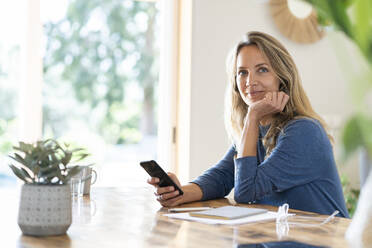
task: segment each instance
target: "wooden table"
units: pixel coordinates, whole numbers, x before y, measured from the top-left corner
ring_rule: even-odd
[[[338,247],[348,247],[344,234],[350,223],[350,219],[337,218],[325,225],[313,227],[295,226],[289,225],[289,230],[278,231],[275,221],[247,224],[236,226],[212,225],[173,219],[161,215],[168,211],[161,207],[155,199],[152,188],[145,186],[139,187],[117,188],[92,188],[91,196],[78,199],[73,201],[73,222],[66,235],[41,238],[23,236],[17,224],[18,200],[19,194],[18,190],[7,191],[7,193],[1,192],[2,199],[7,199],[1,203],[0,223],[1,247],[107,247],[237,247],[241,244],[255,243],[285,240],[293,240],[320,246]],[[230,199],[220,199],[216,200],[186,204],[183,207],[198,206],[210,206],[216,207],[235,203]],[[314,213],[297,211],[289,211],[301,215],[325,217]],[[263,207],[276,211],[275,207],[258,205],[250,205],[250,207]],[[292,217],[291,221],[296,221],[296,217]],[[308,224],[313,222],[306,220]]]

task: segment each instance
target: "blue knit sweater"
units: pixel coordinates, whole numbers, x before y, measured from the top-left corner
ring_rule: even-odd
[[[233,187],[235,200],[239,203],[253,203],[277,206],[288,203],[290,208],[324,214],[331,214],[336,210],[340,210],[339,217],[349,217],[345,204],[341,185],[334,159],[332,148],[326,133],[321,125],[315,120],[304,118],[289,122],[279,136],[275,147],[269,157],[265,158],[266,151],[262,143],[262,139],[268,130],[269,126],[260,126],[259,140],[257,144],[257,156],[251,156],[235,159],[236,151],[234,146],[229,149],[227,153],[221,161],[206,171],[193,182],[201,187],[203,194],[202,200],[221,198],[229,194]]]

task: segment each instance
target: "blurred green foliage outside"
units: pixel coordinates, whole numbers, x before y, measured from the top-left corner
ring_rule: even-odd
[[[70,0],[65,17],[57,22],[50,22],[44,23],[44,34],[46,38],[46,49],[43,61],[44,78],[43,95],[43,131],[44,137],[61,137],[67,129],[76,128],[76,122],[85,123],[91,132],[98,134],[109,144],[137,143],[145,135],[154,135],[156,131],[156,105],[155,92],[158,80],[158,57],[157,22],[158,10],[155,2],[142,2],[130,0],[92,0],[88,1],[76,0]]]

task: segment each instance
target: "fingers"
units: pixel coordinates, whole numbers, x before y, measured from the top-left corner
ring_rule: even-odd
[[[175,190],[173,186],[170,186],[166,187],[156,187],[155,194],[157,195],[161,195],[167,193],[174,192],[174,190]]]
[[[152,185],[156,187],[159,182],[159,178],[153,177],[152,177],[148,179],[147,182],[147,183]]]
[[[157,197],[156,199],[162,206],[166,207],[170,207],[179,205],[181,203],[182,195],[179,195],[179,191],[177,189],[176,191],[172,191],[167,193],[159,194],[158,195],[155,191],[154,193]],[[163,188],[158,188],[158,191],[159,189],[161,193]],[[163,187],[166,188],[171,188],[169,187]]]
[[[175,191],[174,191],[167,193],[160,194],[160,195],[154,192],[154,193],[157,197],[157,200],[160,201],[166,201],[175,197],[179,195],[179,191],[177,190]]]
[[[283,93],[284,94],[281,104],[281,111],[283,111],[286,105],[289,100],[289,96],[287,94]]]
[[[272,112],[282,112],[289,99],[289,96],[283,92],[270,92],[269,93],[267,93],[265,97],[272,108]],[[271,93],[272,98],[270,102],[270,94]]]
[[[156,189],[154,193],[156,197],[157,201],[159,201],[161,205],[165,206],[169,206],[173,204],[174,204],[174,198],[181,197],[178,190],[175,190],[173,186],[168,186],[170,187],[156,187]]]
[[[281,107],[284,96],[284,93],[282,92],[278,92],[277,97],[276,107],[277,106],[278,106],[280,111],[282,110]]]
[[[177,177],[174,173],[169,172],[167,173],[172,180],[180,187],[181,187],[181,185]]]
[[[277,92],[272,91],[274,92],[266,92],[264,99],[255,102],[250,105],[249,109],[250,110],[246,113],[258,120],[261,120],[266,116],[272,115],[283,111],[286,105],[289,100],[289,96],[285,93],[281,91]]]
[[[265,94],[265,98],[267,102],[271,102],[272,100],[272,96],[273,98],[272,93],[273,92],[269,92]]]
[[[276,105],[277,107],[278,101],[278,92],[272,92],[272,98],[271,105],[275,107]]]
[[[156,196],[156,200],[163,206],[166,207],[170,207],[179,205],[181,203],[182,197],[177,189],[176,191],[174,187],[175,186],[159,187],[159,178],[153,177],[147,180],[147,182],[153,186],[155,187],[154,195]],[[176,175],[170,172],[168,172],[169,177],[180,187],[181,187],[180,183]]]
[[[167,207],[172,207],[176,206],[180,204],[182,199],[182,195],[179,195],[179,196],[172,198],[168,200],[157,199],[162,206]]]

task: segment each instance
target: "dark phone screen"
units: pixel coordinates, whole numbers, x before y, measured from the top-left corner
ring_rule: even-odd
[[[173,181],[157,163],[153,160],[149,161],[146,161],[140,162],[140,164],[146,171],[151,177],[156,177],[160,180],[158,185],[161,187],[172,186],[174,186],[175,189],[179,191],[180,195],[184,194],[183,193],[183,191],[178,187],[176,183],[173,182]]]

